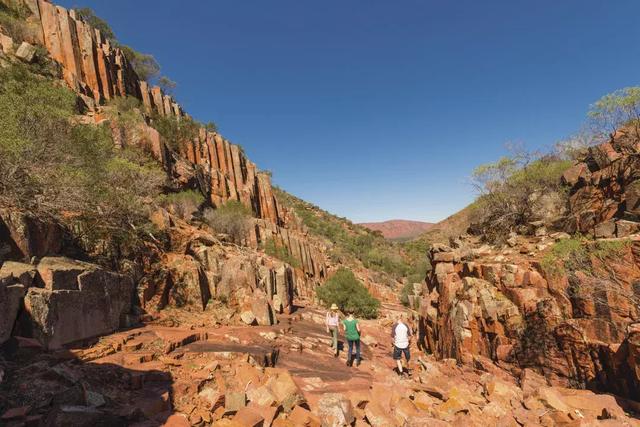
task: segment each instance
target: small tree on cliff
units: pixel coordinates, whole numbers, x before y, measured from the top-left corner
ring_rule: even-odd
[[[160,72],[160,66],[156,60],[152,55],[139,52],[128,46],[120,43],[110,25],[103,19],[98,16],[91,8],[75,8],[76,15],[93,27],[99,30],[103,36],[113,45],[119,47],[138,75],[141,79],[149,81],[158,77]],[[158,81],[159,84],[163,83]]]
[[[511,231],[517,231],[531,221],[537,220],[546,215],[553,215],[554,211],[561,211],[565,204],[566,195],[561,185],[560,176],[572,163],[554,155],[541,156],[517,150],[513,155],[504,157],[495,162],[478,166],[473,173],[473,183],[480,195],[476,203],[478,207],[474,212],[472,228],[477,233],[483,235],[489,242],[502,243]]]
[[[380,306],[380,302],[370,294],[366,287],[361,283],[349,269],[341,267],[325,284],[317,289],[317,294],[327,307],[335,303],[343,311],[353,310],[356,316],[366,318],[374,318],[378,316],[378,311]]]
[[[110,26],[107,22],[96,15],[92,9],[87,7],[77,8],[75,10],[76,15],[94,28],[98,29],[104,37],[108,40],[113,43],[117,43],[116,37],[114,32]]]
[[[636,135],[640,137],[640,87],[627,87],[606,95],[601,98],[592,105],[588,113],[594,131],[600,134],[612,133],[624,126],[630,126],[636,131]]]

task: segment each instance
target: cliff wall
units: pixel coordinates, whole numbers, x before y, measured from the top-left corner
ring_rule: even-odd
[[[287,247],[289,252],[298,262],[303,273],[310,277],[325,277],[326,258],[320,249],[307,239],[306,232],[293,213],[284,208],[275,197],[269,175],[259,171],[256,165],[247,158],[241,147],[231,143],[220,134],[201,128],[197,137],[190,141],[179,141],[176,153],[153,127],[144,125],[141,133],[144,137],[142,142],[176,182],[184,186],[197,187],[215,207],[231,200],[240,201],[252,211],[257,220],[248,240],[251,246],[258,247],[270,238]],[[64,81],[80,95],[93,113],[94,120],[99,123],[105,119],[101,105],[116,97],[130,96],[139,99],[148,118],[157,115],[179,119],[188,116],[177,102],[158,87],[140,79],[122,50],[104,37],[100,31],[90,26],[76,15],[74,10],[68,10],[45,0],[2,0],[9,3],[22,2],[31,12],[30,21],[41,29],[41,35],[30,41],[44,45],[51,57],[60,64]],[[123,134],[124,130],[113,128],[116,145],[127,138]]]

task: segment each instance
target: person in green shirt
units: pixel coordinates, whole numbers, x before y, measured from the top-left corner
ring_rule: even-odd
[[[349,310],[347,318],[342,321],[346,339],[348,344],[348,351],[347,366],[352,366],[353,362],[353,349],[355,346],[355,356],[356,366],[359,366],[361,361],[360,346],[360,341],[361,329],[358,320],[354,318],[353,310]]]

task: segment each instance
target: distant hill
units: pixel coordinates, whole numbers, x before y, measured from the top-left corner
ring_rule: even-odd
[[[380,231],[385,238],[392,240],[405,240],[414,238],[429,230],[434,224],[426,222],[406,220],[390,220],[382,222],[363,223],[359,224],[371,230]]]

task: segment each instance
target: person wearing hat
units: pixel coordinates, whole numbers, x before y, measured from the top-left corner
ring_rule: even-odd
[[[338,338],[339,316],[338,307],[334,302],[329,309],[331,310],[327,312],[325,321],[327,333],[331,333],[332,337],[332,348],[334,351],[334,356],[337,357],[338,355]]]

